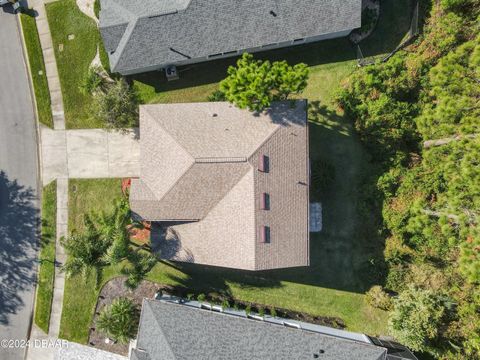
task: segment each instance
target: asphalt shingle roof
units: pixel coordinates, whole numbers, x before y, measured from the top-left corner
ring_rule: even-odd
[[[144,300],[137,341],[137,347],[152,360],[176,360],[180,359],[213,360],[235,359],[240,360],[312,360],[317,353],[319,359],[326,360],[378,360],[385,359],[386,349],[371,345],[304,330],[289,328],[284,326],[196,308],[184,305],[154,300]]]
[[[108,52],[113,52],[110,56],[113,71],[126,72],[151,66],[159,66],[231,51],[250,49],[298,39],[351,30],[361,26],[361,0],[173,0],[101,0],[102,8],[100,15],[100,29]],[[112,32],[110,28],[121,24],[125,30],[121,35],[118,27]]]
[[[149,105],[140,107],[140,142],[142,162],[139,179],[132,180],[130,203],[132,211],[147,221],[169,222],[176,221],[171,227],[176,235],[171,243],[178,252],[166,251],[159,255],[170,254],[166,259],[242,269],[258,270],[309,265],[308,196],[308,133],[305,101],[275,103],[265,112],[258,114],[239,109],[226,102],[219,102]],[[269,193],[272,208],[262,211],[260,203],[264,193]],[[259,158],[268,156],[269,168],[267,173],[258,170]],[[262,241],[261,230],[262,225],[270,227],[271,241],[267,243]]]

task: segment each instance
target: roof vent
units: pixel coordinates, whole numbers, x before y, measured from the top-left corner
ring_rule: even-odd
[[[217,113],[213,113],[212,116],[212,117],[216,117],[219,115]]]
[[[277,17],[277,14],[272,10],[271,9],[270,13],[273,17]]]
[[[270,227],[266,226],[262,226],[261,229],[261,241],[264,243],[270,243]]]
[[[258,160],[258,170],[262,172],[268,173],[269,171],[269,157],[266,155],[261,155]]]
[[[270,210],[270,196],[269,194],[264,192],[261,197],[261,210]]]

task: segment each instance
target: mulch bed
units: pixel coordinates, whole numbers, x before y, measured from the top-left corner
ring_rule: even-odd
[[[90,330],[89,339],[89,345],[104,350],[116,353],[122,355],[128,355],[129,344],[111,343],[105,343],[106,337],[95,329],[96,318],[104,306],[111,304],[113,300],[122,297],[129,298],[141,307],[142,302],[144,298],[154,298],[155,294],[160,291],[164,293],[184,298],[189,298],[196,299],[200,293],[195,293],[183,287],[171,286],[159,284],[144,280],[140,284],[138,288],[132,291],[125,286],[125,277],[117,277],[106,283],[103,287],[98,298],[92,326]],[[341,329],[345,329],[345,324],[342,319],[335,317],[322,317],[275,307],[276,316],[287,319],[291,319]],[[205,302],[209,302],[213,304],[221,304],[225,301],[229,302],[230,306],[243,310],[250,306],[252,313],[258,313],[263,312],[269,315],[271,308],[261,304],[245,302],[236,300],[225,294],[220,294],[216,292],[205,293]]]
[[[89,345],[96,348],[112,352],[122,355],[128,355],[129,344],[111,343],[105,343],[106,337],[101,333],[95,330],[96,319],[101,310],[107,305],[111,304],[113,300],[121,297],[128,298],[135,302],[141,309],[141,305],[144,298],[153,298],[159,287],[155,283],[145,280],[141,282],[138,288],[133,291],[127,288],[124,283],[126,278],[122,277],[118,277],[109,281],[105,284],[100,292],[97,302],[92,326],[89,335]]]

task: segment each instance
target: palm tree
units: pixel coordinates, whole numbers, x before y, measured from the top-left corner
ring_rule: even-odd
[[[136,334],[139,316],[137,306],[130,300],[126,298],[119,298],[114,300],[111,305],[104,308],[101,312],[96,322],[98,330],[107,336],[124,344],[128,343]]]
[[[80,273],[86,280],[91,270],[94,270],[98,276],[100,268],[105,265],[103,258],[110,244],[102,237],[100,235],[95,225],[89,215],[84,216],[84,222],[85,230],[81,233],[74,233],[70,236],[61,240],[61,243],[65,249],[68,256],[66,262],[63,266],[63,270],[66,272],[67,276],[73,276]]]

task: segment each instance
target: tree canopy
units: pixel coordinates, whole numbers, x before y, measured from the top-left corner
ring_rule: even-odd
[[[242,109],[246,108],[252,111],[261,111],[270,106],[272,101],[287,100],[291,94],[299,94],[304,90],[307,85],[308,75],[308,66],[302,63],[291,66],[285,61],[273,62],[268,61],[254,60],[253,55],[246,53],[237,61],[237,67],[230,66],[228,70],[228,77],[220,83],[220,91],[226,99]]]
[[[391,57],[388,61],[359,69],[346,79],[337,94],[338,103],[352,120],[376,167],[376,172],[366,177],[365,188],[369,190],[365,199],[368,214],[381,214],[378,231],[385,240],[384,260],[386,264],[384,286],[387,290],[399,293],[391,313],[390,330],[397,339],[414,349],[425,351],[441,359],[476,359],[480,351],[480,236],[479,230],[480,208],[480,68],[479,3],[467,0],[444,0],[433,3],[423,34],[410,46]],[[432,146],[423,146],[427,139]]]

